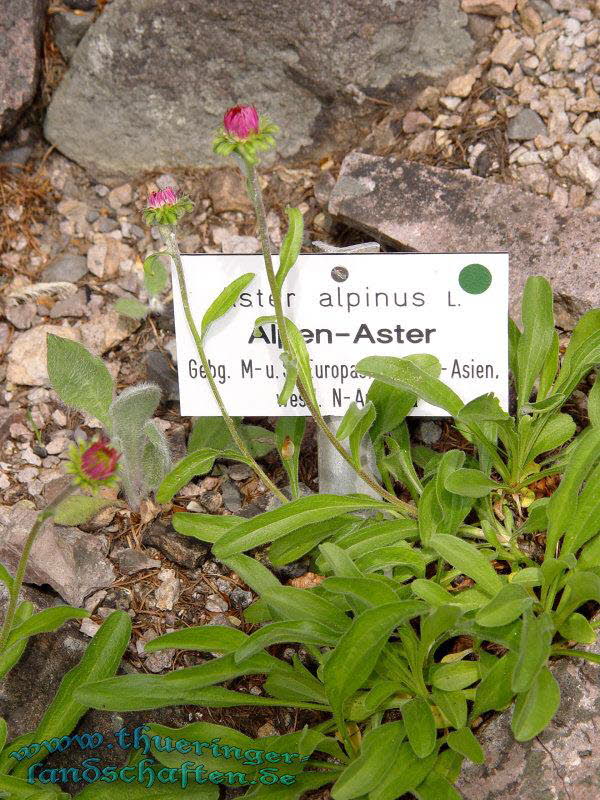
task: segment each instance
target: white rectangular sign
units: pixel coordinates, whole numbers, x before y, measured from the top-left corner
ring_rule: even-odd
[[[283,292],[284,313],[301,329],[309,350],[317,395],[323,414],[341,416],[353,400],[361,406],[371,381],[356,374],[355,364],[366,355],[403,356],[419,353],[434,354],[442,364],[441,377],[465,402],[485,393],[494,392],[506,410],[508,406],[508,254],[339,254],[301,255],[288,277]],[[255,319],[275,313],[261,255],[185,255],[183,261],[191,308],[199,328],[204,312],[226,285],[247,271],[257,275],[230,312],[211,327],[205,347],[215,379],[229,412],[235,416],[284,416],[307,415],[306,408],[296,391],[283,408],[276,401],[285,376],[275,325],[264,325],[262,338],[253,337]],[[173,277],[181,415],[216,416],[220,414],[204,375],[184,314],[175,273]],[[444,416],[446,412],[421,401],[412,414],[419,416]]]

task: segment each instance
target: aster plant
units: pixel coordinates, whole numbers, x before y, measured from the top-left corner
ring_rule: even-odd
[[[243,432],[229,414],[211,371],[205,348],[205,338],[212,323],[229,311],[241,292],[255,277],[251,272],[243,275],[226,287],[210,306],[204,315],[199,329],[194,318],[190,304],[177,237],[177,224],[182,216],[193,208],[192,200],[171,187],[150,194],[148,204],[143,213],[147,224],[157,225],[166,250],[174,265],[186,320],[195,343],[197,352],[212,393],[236,450],[232,453],[220,453],[225,457],[229,456],[248,464],[265,486],[283,502],[287,502],[287,498],[276,486],[257,462]],[[199,455],[192,453],[175,467],[175,474],[163,491],[158,493],[159,500],[165,501],[171,498],[175,487],[179,482],[176,476],[185,476],[185,482],[203,470],[210,469],[217,453],[212,456],[203,452]],[[149,259],[155,258],[157,254],[152,254]]]
[[[114,484],[118,481],[118,472],[120,455],[105,436],[95,440],[81,442],[71,448],[67,470],[72,477],[71,481],[38,515],[26,539],[17,567],[14,578],[10,576],[5,568],[0,566],[0,577],[7,587],[9,596],[8,606],[0,634],[0,678],[1,676],[2,658],[14,632],[18,601],[31,551],[45,521],[52,518],[63,524],[73,524],[73,520],[81,522],[97,513],[108,502],[97,496],[101,488]],[[74,609],[67,609],[59,613],[60,624],[68,618],[79,616]],[[80,487],[90,491],[91,496],[78,493]],[[54,628],[41,628],[38,632]]]

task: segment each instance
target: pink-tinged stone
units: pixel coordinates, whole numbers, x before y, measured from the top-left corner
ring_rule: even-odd
[[[511,14],[514,10],[516,6],[516,0],[462,0],[461,5],[462,10],[467,13],[476,13],[491,16],[501,16],[507,14]]]
[[[431,119],[425,114],[419,111],[412,110],[408,112],[404,117],[402,123],[403,131],[408,134],[415,133],[426,128],[430,128],[432,124]]]
[[[98,534],[87,534],[74,527],[55,526],[49,519],[44,525],[33,546],[25,577],[25,583],[37,585],[50,585],[68,603],[79,606],[87,595],[96,590],[110,586],[117,576],[107,558],[108,544],[106,537]],[[0,506],[0,562],[6,565],[10,572],[14,573],[26,538],[37,517],[35,510],[25,508]]]
[[[44,24],[47,0],[0,0],[0,135],[6,134],[31,102],[36,92],[40,69],[40,57],[41,41]]]
[[[43,324],[35,327],[18,335],[13,339],[8,356],[7,381],[19,385],[38,386],[49,385],[47,369],[47,335],[52,334],[75,341],[79,341],[81,337],[79,331],[65,326]]]
[[[382,241],[419,252],[510,252],[510,307],[512,316],[518,319],[522,292],[527,276],[543,275],[551,281],[558,304],[559,321],[566,327],[584,311],[600,305],[600,226],[596,218],[582,211],[565,211],[546,199],[520,189],[462,173],[427,166],[391,157],[379,157],[354,152],[346,157],[329,203],[329,210],[332,215]]]

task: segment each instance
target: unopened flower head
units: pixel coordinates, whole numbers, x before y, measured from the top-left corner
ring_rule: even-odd
[[[249,165],[255,165],[258,161],[258,153],[272,148],[275,143],[274,135],[280,129],[264,116],[259,114],[256,108],[251,105],[236,105],[226,111],[223,118],[223,127],[218,131],[213,144],[214,153],[225,156],[236,153]]]
[[[249,106],[237,105],[227,110],[224,115],[223,122],[225,131],[230,134],[242,140],[247,139],[250,134],[255,134],[259,132],[259,116],[255,106]]]
[[[104,436],[91,442],[84,441],[71,447],[67,466],[67,470],[73,477],[74,482],[80,486],[95,489],[115,483],[117,479],[120,454]]]
[[[143,212],[144,219],[148,224],[167,225],[175,225],[184,213],[192,210],[193,204],[191,200],[177,189],[173,187],[166,187],[150,194],[148,198],[147,206]]]
[[[176,189],[172,187],[167,187],[167,188],[159,190],[150,194],[148,200],[148,207],[156,209],[156,208],[160,208],[166,205],[173,205],[177,203],[181,193]]]

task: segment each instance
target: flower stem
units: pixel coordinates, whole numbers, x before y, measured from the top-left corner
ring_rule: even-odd
[[[45,520],[52,517],[59,504],[77,488],[75,484],[71,483],[50,502],[44,510],[40,511],[28,535],[23,548],[12,585],[9,589],[9,602],[0,634],[0,654],[3,653],[13,625],[19,597],[32,547]]]
[[[272,296],[280,336],[284,350],[288,353],[292,353],[286,327],[281,298],[281,292],[277,286],[271,253],[271,249],[266,220],[266,214],[257,171],[254,166],[243,162],[243,167],[246,174],[249,195],[254,206],[267,276]],[[332,432],[323,417],[318,407],[313,402],[299,379],[297,383],[299,391],[316,424],[339,454],[356,472],[363,481],[380,496],[400,508],[405,512],[414,516],[416,512],[413,506],[401,500],[381,486],[373,476],[365,470],[355,465],[351,455]]]
[[[194,321],[190,306],[180,252],[176,239],[174,226],[161,225],[159,229],[168,252],[175,264],[183,307],[188,325],[194,339],[197,351],[212,393],[221,413],[223,419],[235,444],[265,486],[283,502],[287,503],[288,499],[269,478],[254,458],[239,432],[234,421],[229,414],[211,372],[209,364],[200,335]]]

